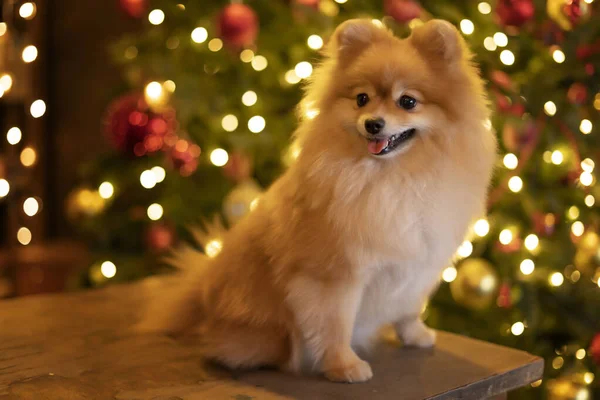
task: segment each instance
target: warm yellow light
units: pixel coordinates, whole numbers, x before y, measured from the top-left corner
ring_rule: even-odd
[[[583,378],[584,378],[584,382],[589,385],[590,384],[594,381],[595,377],[594,373],[590,372],[585,372]]]
[[[453,266],[452,266],[445,268],[442,274],[442,278],[445,282],[449,283],[455,280],[457,276],[457,271],[455,267]]]
[[[14,145],[18,144],[21,140],[22,138],[22,134],[21,130],[17,127],[13,127],[8,130],[6,137],[9,144]]]
[[[223,44],[222,40],[218,38],[213,38],[215,39],[211,39],[208,44],[208,47],[210,51],[216,52],[222,49],[223,48]]]
[[[129,60],[131,60],[138,56],[138,51],[137,47],[133,46],[128,46],[130,47],[127,47],[124,53],[125,58]]]
[[[555,357],[552,362],[552,367],[555,369],[560,369],[564,365],[564,361],[563,357],[559,356],[557,357]]]
[[[508,182],[508,186],[511,191],[516,193],[521,191],[523,187],[523,182],[521,178],[517,176],[514,176],[510,178]]]
[[[257,94],[253,91],[246,91],[242,96],[242,102],[244,105],[249,107],[255,105],[257,101]]]
[[[581,164],[580,164],[583,171],[589,172],[592,173],[595,167],[595,162],[589,158],[585,158],[587,159],[582,160]]]
[[[530,259],[525,259],[521,262],[520,267],[520,269],[521,273],[525,275],[529,275],[533,273],[535,269],[535,266],[534,262]]]
[[[512,242],[513,238],[513,234],[511,230],[509,229],[504,229],[500,232],[499,236],[499,240],[501,244],[506,245],[510,244]]]
[[[8,92],[12,88],[13,80],[11,75],[5,73],[0,76],[0,87],[4,92]]]
[[[560,64],[564,62],[566,58],[564,53],[563,51],[559,49],[555,49],[552,54],[552,57],[555,62]]]
[[[544,105],[544,110],[546,114],[550,116],[554,116],[556,114],[557,110],[557,108],[554,102],[550,101],[547,101]]]
[[[154,203],[149,206],[147,210],[147,214],[149,218],[150,219],[154,221],[159,220],[163,215],[163,208],[160,204],[156,203]]]
[[[468,35],[472,34],[474,31],[475,27],[472,21],[468,19],[464,19],[460,21],[460,28],[463,34]]]
[[[509,50],[503,50],[500,54],[500,61],[504,64],[509,66],[514,64],[515,60],[515,57],[513,53]]]
[[[497,46],[493,38],[491,37],[486,37],[484,40],[483,44],[485,49],[489,51],[493,51],[497,49]]]
[[[22,54],[22,58],[25,63],[30,63],[36,60],[38,53],[36,46],[32,45],[28,45],[23,49]]]
[[[166,172],[164,168],[159,166],[154,166],[156,167],[151,168],[151,172],[154,174],[156,182],[158,183],[163,182],[166,177]]]
[[[552,152],[551,158],[551,162],[556,165],[560,165],[563,161],[564,157],[561,151],[557,150],[556,150]]]
[[[480,219],[475,222],[473,229],[476,235],[482,237],[486,236],[489,232],[490,227],[489,222],[485,219]]]
[[[547,150],[543,154],[543,160],[547,163],[551,163],[551,160],[552,152]]]
[[[538,247],[539,243],[539,239],[537,235],[533,234],[529,234],[524,240],[524,244],[527,249],[531,251],[535,250]]]
[[[541,385],[543,381],[544,380],[540,379],[536,381],[532,383],[531,382],[531,387],[535,387],[534,388],[541,386]]]
[[[524,322],[515,322],[511,327],[511,333],[516,336],[519,336],[524,333],[525,327],[523,323]]]
[[[295,70],[290,70],[286,72],[285,77],[286,82],[290,83],[291,84],[298,84],[296,83],[300,82],[301,78],[297,76]]]
[[[585,171],[581,173],[580,176],[579,180],[582,185],[586,186],[590,186],[593,182],[594,178],[592,174],[589,172]]]
[[[592,132],[593,126],[591,121],[587,119],[583,119],[580,124],[579,128],[582,134],[589,134]]]
[[[571,229],[571,231],[573,235],[578,237],[583,235],[585,228],[584,224],[580,221],[576,221],[572,224]]]
[[[31,115],[35,118],[38,118],[44,115],[46,111],[46,105],[44,101],[40,99],[38,99],[33,102],[30,107],[30,111]]]
[[[340,4],[343,4],[347,2],[349,0],[336,0],[334,1]]]
[[[585,197],[584,201],[587,207],[591,207],[594,206],[595,202],[595,198],[593,195],[589,194]]]
[[[176,86],[175,82],[171,80],[167,80],[162,85],[164,89],[171,93],[175,92],[176,88]]]
[[[158,82],[155,81],[148,83],[145,89],[145,93],[148,98],[152,100],[156,100],[160,98],[162,96],[163,92],[163,86]]]
[[[245,49],[240,53],[240,57],[241,61],[247,63],[251,62],[254,57],[254,53],[253,51],[249,49]]]
[[[31,147],[27,147],[22,150],[22,151],[20,155],[20,160],[23,165],[27,167],[29,167],[35,164],[37,157],[37,155],[35,151]]]
[[[150,170],[146,170],[141,173],[140,178],[140,182],[143,188],[150,189],[156,186],[157,182],[155,174]]]
[[[249,119],[248,123],[248,127],[251,132],[255,133],[259,133],[265,129],[266,123],[265,119],[261,116],[254,116]]]
[[[21,227],[17,232],[17,239],[21,245],[29,245],[32,239],[32,235],[31,231],[27,228],[25,227]]]
[[[508,38],[505,33],[500,32],[496,32],[493,36],[493,39],[495,43],[498,47],[506,47],[508,43]]]
[[[509,153],[504,156],[503,161],[504,164],[507,169],[513,170],[517,168],[518,164],[518,159],[516,155],[512,153]]]
[[[10,185],[7,180],[3,179],[0,179],[0,198],[7,196],[10,191]]]
[[[592,4],[594,0],[584,0],[584,2],[588,4]]]
[[[109,261],[106,261],[101,264],[101,266],[100,270],[102,275],[107,278],[113,278],[116,274],[117,270],[116,266],[113,262]]]
[[[308,62],[304,61],[297,64],[294,69],[295,73],[299,78],[303,79],[307,78],[311,76],[313,70],[312,65]]]
[[[238,126],[238,120],[236,116],[231,114],[224,116],[221,122],[222,127],[225,131],[230,132],[232,132],[236,130]]]
[[[192,41],[199,44],[205,42],[208,38],[208,31],[203,27],[197,27],[192,31],[191,36]]]
[[[480,2],[478,5],[478,11],[482,14],[486,15],[491,13],[492,9],[490,4],[486,2]]]
[[[223,149],[219,148],[213,150],[210,155],[210,160],[212,164],[218,167],[221,167],[227,164],[229,157],[227,151]]]
[[[265,57],[261,55],[257,55],[252,59],[251,64],[253,69],[257,71],[261,71],[268,67],[268,62]]]
[[[582,348],[580,349],[578,349],[576,353],[576,358],[580,360],[584,359],[586,355],[586,350]]]
[[[98,190],[100,197],[105,198],[103,199],[108,199],[113,196],[114,192],[114,187],[110,182],[104,181],[106,182],[101,183]]]
[[[308,47],[314,50],[316,50],[321,49],[324,43],[322,38],[318,35],[312,35],[308,37],[307,42]]]
[[[205,252],[208,257],[212,258],[218,255],[221,251],[223,247],[223,244],[221,240],[217,239],[213,239],[213,240],[208,241],[205,247]]]
[[[24,201],[23,205],[23,209],[26,215],[30,216],[31,217],[35,215],[39,210],[39,205],[38,201],[34,198],[33,197],[29,197]]]
[[[7,24],[4,22],[0,22],[0,36],[3,36],[7,31]]]
[[[578,218],[580,214],[579,208],[575,206],[571,206],[567,212],[568,217],[572,220],[574,220]]]
[[[465,258],[471,255],[473,250],[473,246],[471,242],[469,241],[465,241],[458,247],[457,251],[457,255],[463,258]]]
[[[163,21],[164,23],[165,16],[164,12],[162,10],[158,9],[154,9],[149,13],[148,18],[149,22],[154,25],[160,25]]]
[[[36,7],[35,3],[31,2],[25,2],[20,6],[19,11],[19,16],[24,19],[29,20],[30,20],[34,18],[36,14]]]
[[[557,287],[562,285],[564,281],[564,276],[559,272],[555,272],[551,274],[549,278],[549,282],[551,286]]]

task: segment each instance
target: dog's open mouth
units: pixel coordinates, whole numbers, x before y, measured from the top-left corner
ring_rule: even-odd
[[[375,138],[371,139],[367,139],[368,143],[367,147],[369,152],[374,155],[378,156],[387,154],[393,151],[412,138],[413,138],[417,130],[413,128],[402,132],[403,133],[396,134],[386,138],[381,139]]]

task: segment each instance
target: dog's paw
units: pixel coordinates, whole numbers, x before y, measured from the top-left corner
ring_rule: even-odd
[[[369,363],[363,360],[359,359],[357,361],[350,365],[330,369],[325,371],[325,376],[330,380],[334,382],[356,383],[368,381],[372,378],[373,374]]]
[[[398,330],[398,334],[402,340],[405,346],[424,348],[429,348],[435,346],[436,337],[436,333],[433,329],[429,328],[420,320],[415,320],[407,324],[402,325]]]

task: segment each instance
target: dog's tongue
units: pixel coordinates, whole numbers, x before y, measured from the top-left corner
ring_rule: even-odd
[[[376,140],[368,141],[368,151],[373,154],[379,154],[387,145],[387,139],[378,139]]]

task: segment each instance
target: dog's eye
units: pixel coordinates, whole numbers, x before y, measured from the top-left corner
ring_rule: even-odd
[[[359,93],[356,98],[357,104],[359,107],[363,107],[364,106],[368,103],[369,99],[368,95],[365,93]]]
[[[398,101],[398,105],[403,108],[407,110],[409,110],[415,108],[417,104],[417,100],[416,99],[412,97],[407,95],[403,95]]]

